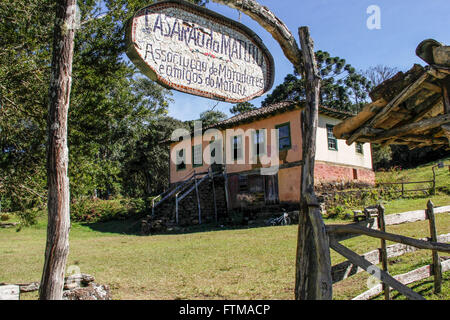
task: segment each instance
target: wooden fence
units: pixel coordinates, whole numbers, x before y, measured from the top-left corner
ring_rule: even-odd
[[[401,185],[401,190],[395,190],[395,192],[401,192],[401,196],[403,197],[405,193],[410,192],[414,192],[425,191],[429,192],[430,196],[435,194],[436,187],[436,183],[435,178],[433,180],[419,181],[406,181],[396,182],[382,183],[378,183],[378,185],[383,191],[383,186]],[[431,185],[430,187],[426,188],[411,189],[407,189],[406,190],[405,185],[419,184],[423,184],[425,183],[430,183]]]
[[[384,208],[381,204],[374,210],[365,210],[366,220],[347,225],[326,225],[329,236],[330,247],[334,250],[348,259],[348,260],[332,267],[332,274],[333,284],[364,270],[371,273],[375,271],[375,276],[383,283],[374,287],[355,298],[355,300],[368,299],[383,292],[386,300],[390,299],[390,290],[395,289],[410,299],[423,300],[423,297],[405,285],[432,276],[434,277],[434,293],[441,293],[442,281],[442,272],[450,269],[450,259],[441,263],[438,252],[450,252],[450,244],[444,243],[450,241],[450,234],[437,235],[435,218],[435,214],[450,212],[450,206],[435,208],[430,200],[428,201],[426,210],[419,210],[398,214],[384,216]],[[428,249],[432,251],[432,264],[395,277],[390,276],[388,272],[388,258],[398,256],[420,249]],[[416,239],[385,232],[385,226],[418,221],[429,220],[430,238]],[[365,254],[361,256],[338,242],[360,235],[375,237],[380,239],[380,248]],[[386,241],[398,242],[398,244],[386,246]],[[381,270],[374,265],[381,263]]]

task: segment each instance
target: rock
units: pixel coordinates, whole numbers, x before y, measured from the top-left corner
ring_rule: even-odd
[[[100,285],[92,282],[86,287],[81,287],[69,290],[65,290],[63,293],[63,300],[111,300],[110,290],[109,286],[105,285]]]
[[[25,284],[19,284],[20,288],[20,292],[31,292],[39,290],[39,282],[31,282],[33,283]]]
[[[75,275],[71,275],[65,278],[65,285],[70,285],[68,284],[76,283],[80,284],[87,285],[90,283],[95,281],[95,279],[93,276],[86,274],[73,274]]]

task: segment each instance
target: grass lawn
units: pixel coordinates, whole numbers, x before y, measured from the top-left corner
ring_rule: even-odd
[[[224,229],[197,227],[192,233],[165,235],[137,236],[140,220],[128,220],[99,223],[73,223],[70,235],[70,251],[68,265],[77,265],[82,272],[94,275],[98,283],[110,285],[114,299],[293,299],[297,226]],[[23,228],[19,233],[12,229],[0,229],[0,282],[17,283],[40,281],[43,266],[46,235],[46,216],[42,215],[35,226]],[[430,197],[412,197],[384,202],[387,214],[424,209],[429,198],[437,206],[450,205],[450,182],[448,169],[437,169],[437,194]],[[420,250],[389,260],[389,271],[392,275],[401,274],[431,263],[431,251]],[[350,299],[367,290],[368,273],[362,272],[334,285],[333,290],[334,299]],[[377,179],[395,181],[406,178],[411,181],[426,180],[432,177],[431,164],[410,170],[377,173]],[[428,299],[450,299],[450,271],[443,274],[443,292],[434,296],[432,278],[409,285]],[[386,227],[387,231],[416,238],[429,237],[428,221]],[[380,240],[363,236],[341,242],[361,255],[380,246]],[[450,233],[450,213],[437,214],[438,234]],[[344,261],[343,257],[331,250],[332,265]],[[326,219],[324,223],[348,223],[348,220]],[[22,294],[22,299],[36,299],[37,293]],[[394,292],[392,296],[397,299],[405,299]]]
[[[114,299],[293,299],[294,272],[297,226],[248,228],[242,229],[210,231],[173,235],[142,236],[124,233],[136,222],[130,221],[115,221],[101,224],[73,224],[70,236],[70,252],[68,265],[78,265],[82,272],[95,275],[97,282],[111,286]],[[19,233],[12,229],[0,229],[0,282],[17,283],[39,281],[42,271],[46,232],[45,218],[41,217],[37,226],[23,228]],[[392,274],[402,273],[430,263],[432,255],[427,251],[422,250],[393,259],[390,268]],[[361,273],[334,285],[334,299],[349,299],[366,290],[367,274]],[[388,227],[388,231],[418,238],[428,236],[428,221],[413,223]],[[361,254],[379,247],[379,240],[366,237],[360,237],[343,241],[345,245]],[[450,232],[450,214],[438,214],[437,218],[438,234]],[[445,291],[439,296],[430,295],[426,298],[450,299],[449,285],[447,280],[443,287]],[[331,250],[332,264],[344,261],[343,257]],[[421,288],[427,290],[425,294],[431,294],[430,282],[425,281]],[[394,201],[386,204],[386,209],[402,207]],[[36,293],[22,294],[23,299],[33,299],[37,297]],[[420,199],[417,206],[425,207],[427,199]],[[449,280],[450,275],[446,272],[444,279]],[[335,219],[325,223],[337,223]],[[450,205],[449,197],[445,204]]]

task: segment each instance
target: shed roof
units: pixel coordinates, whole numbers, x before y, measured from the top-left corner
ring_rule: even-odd
[[[438,148],[449,145],[450,133],[450,101],[449,97],[450,85],[450,47],[440,45],[440,53],[444,52],[444,59],[440,59],[438,64],[429,58],[430,54],[426,54],[429,65],[424,67],[416,64],[406,72],[400,72],[391,78],[385,81],[372,90],[370,94],[372,102],[364,106],[358,114],[346,120],[334,127],[334,133],[336,137],[346,139],[348,145],[356,141],[379,143],[384,145],[393,144],[406,145],[412,149],[418,147],[431,146]],[[427,40],[420,44],[416,51],[421,58],[420,49]]]

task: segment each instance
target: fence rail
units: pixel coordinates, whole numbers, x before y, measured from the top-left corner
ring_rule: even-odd
[[[442,272],[447,269],[448,262],[441,263],[437,252],[445,252],[450,253],[450,244],[444,243],[438,241],[448,242],[448,235],[437,236],[435,214],[450,211],[450,206],[435,208],[433,204],[429,199],[426,210],[419,210],[395,215],[390,219],[384,217],[384,209],[383,205],[378,205],[378,215],[376,220],[369,217],[366,221],[345,225],[327,225],[326,229],[329,236],[330,247],[349,260],[332,267],[333,284],[357,273],[362,269],[372,272],[375,268],[378,272],[376,276],[383,282],[377,289],[372,289],[355,298],[360,299],[366,297],[371,297],[376,293],[384,292],[386,300],[390,299],[390,290],[395,289],[410,299],[423,300],[424,298],[410,289],[405,285],[432,275],[434,279],[434,293],[440,293],[442,284]],[[432,251],[433,264],[414,270],[407,274],[393,277],[388,274],[388,257],[396,256],[418,249],[427,249]],[[384,226],[425,220],[429,220],[430,238],[422,239],[416,239],[400,235],[385,232]],[[361,256],[337,242],[350,238],[350,234],[364,235],[381,239],[381,246],[377,255],[371,252]],[[387,240],[400,243],[392,246],[387,247],[385,241]],[[381,262],[383,271],[374,266]],[[367,228],[363,223],[370,223]]]
[[[397,185],[401,185],[401,190],[395,190],[395,192],[401,192],[402,196],[403,197],[405,193],[409,192],[428,191],[430,195],[434,195],[435,194],[436,184],[435,178],[432,179],[434,180],[416,181],[404,181],[396,182],[378,183],[379,188],[380,187],[384,186]],[[430,183],[432,187],[417,189],[405,189],[405,185],[414,184],[423,184],[425,183]]]

